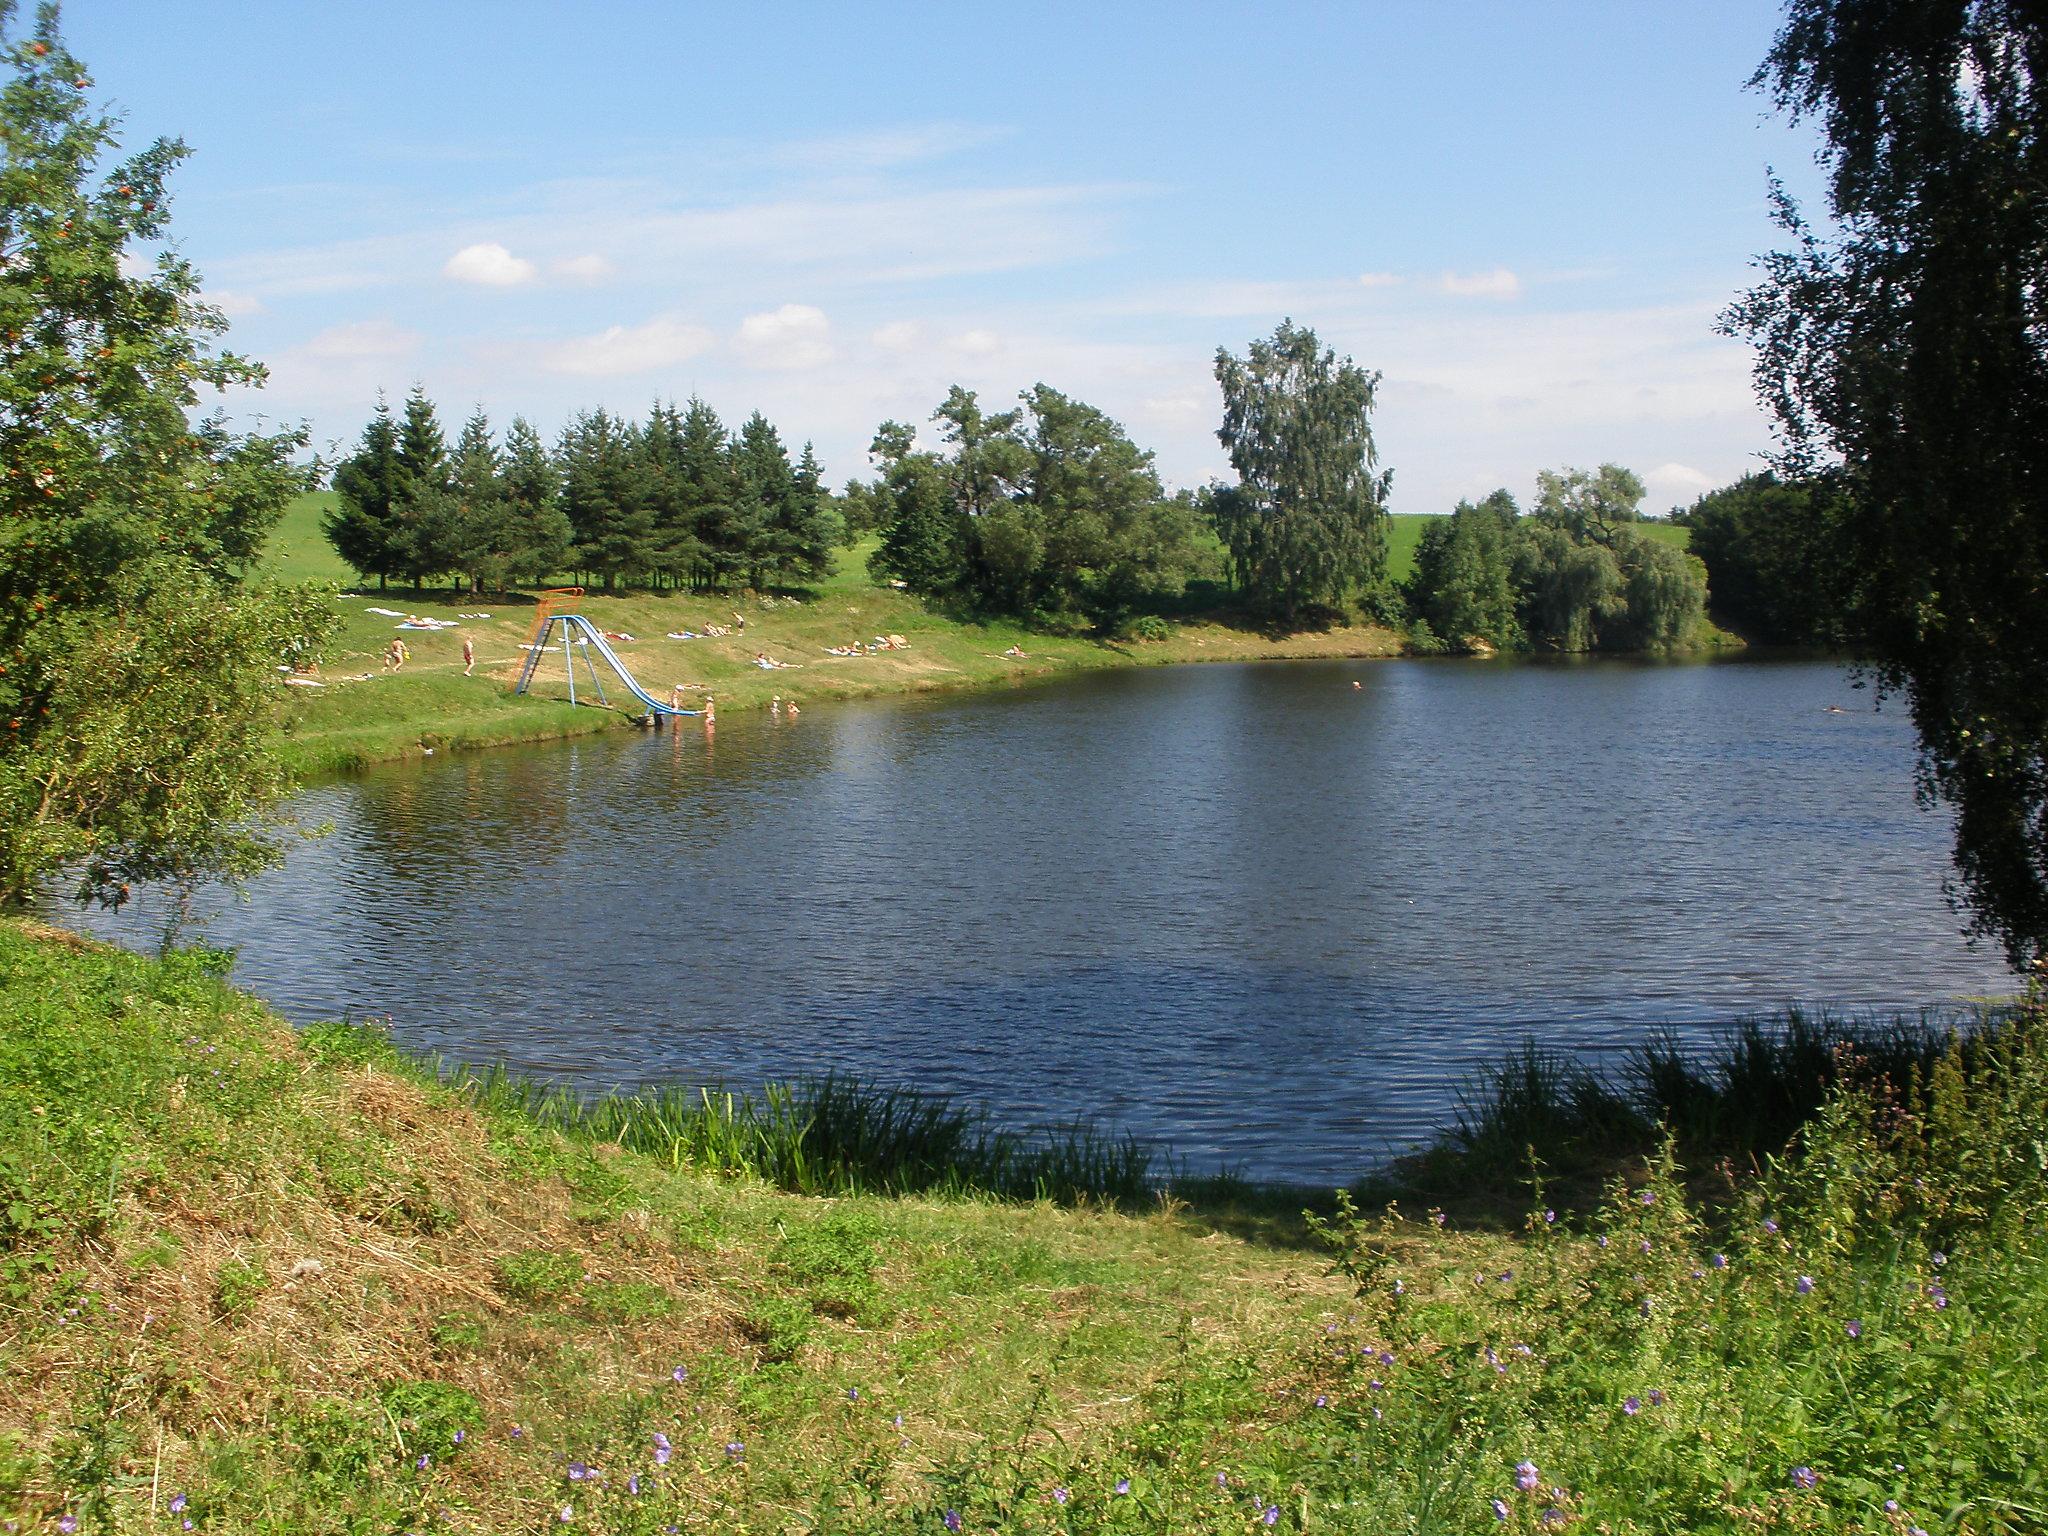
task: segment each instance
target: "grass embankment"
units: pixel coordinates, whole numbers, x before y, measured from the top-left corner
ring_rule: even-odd
[[[839,554],[834,574],[800,599],[638,593],[584,598],[580,609],[604,630],[635,636],[614,646],[638,681],[661,699],[680,683],[688,703],[712,694],[728,719],[764,707],[775,694],[809,703],[936,689],[999,686],[1108,667],[1190,661],[1394,655],[1403,647],[1397,633],[1369,625],[1278,636],[1206,621],[1175,622],[1166,639],[1122,642],[1042,634],[1011,622],[959,622],[868,578],[872,538]],[[281,581],[331,581],[354,595],[341,601],[342,628],[323,668],[321,688],[293,688],[290,753],[304,775],[438,750],[552,738],[616,727],[639,710],[609,676],[602,678],[613,708],[591,707],[587,678],[579,678],[580,707],[570,707],[560,656],[551,654],[527,697],[510,695],[535,607],[530,592],[499,599],[453,600],[444,586],[419,595],[402,585],[383,594],[356,584],[318,531],[330,492],[297,500],[274,534],[261,569]],[[371,606],[459,623],[457,630],[402,632]],[[903,636],[909,648],[855,657],[833,657],[826,650],[893,634]],[[669,633],[734,625],[736,612],[747,618],[745,634],[685,641],[667,640]],[[395,635],[405,640],[413,657],[397,677],[383,671],[380,655]],[[462,676],[461,645],[467,635],[479,656],[473,676]],[[767,672],[752,663],[762,651],[789,667]],[[1412,561],[1413,537],[1395,540]]]
[[[2048,1203],[2037,1137],[2048,1098],[2048,1052],[2029,1020],[1940,1053],[1918,1082],[1838,1089],[1794,1156],[1702,1210],[1667,1166],[1636,1167],[1583,1222],[1547,1221],[1541,1196],[1520,1233],[1459,1232],[1431,1220],[1330,1218],[1327,1249],[1226,1236],[1227,1214],[1160,1202],[1004,1203],[968,1194],[801,1197],[735,1168],[804,1128],[773,1113],[573,1111],[494,1079],[442,1083],[359,1028],[289,1029],[215,980],[218,960],[198,952],[153,961],[0,924],[0,1474],[0,1515],[28,1529],[281,1531],[1132,1531],[2038,1531],[2047,1502],[2036,1448],[2048,1440]],[[817,1143],[784,1180],[830,1186],[833,1154]],[[930,1126],[898,1101],[899,1146],[928,1142]],[[1113,1181],[1117,1163],[1054,1161]]]

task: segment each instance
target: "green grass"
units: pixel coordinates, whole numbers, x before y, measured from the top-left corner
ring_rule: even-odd
[[[9,923],[0,938],[0,1519],[45,1532],[70,1515],[84,1532],[196,1528],[255,1532],[526,1531],[573,1530],[943,1531],[1069,1532],[1434,1531],[2039,1531],[2047,1504],[2036,1448],[2048,1440],[2048,1184],[2038,1138],[2048,1111],[2048,1042],[2025,1012],[1974,1038],[1836,1074],[1790,1156],[1770,1158],[1707,1204],[1669,1152],[1617,1162],[1608,1192],[1576,1222],[1546,1220],[1550,1191],[1529,1191],[1518,1230],[1461,1230],[1418,1208],[1375,1217],[1325,1205],[1309,1247],[1299,1226],[1235,1238],[1231,1211],[1173,1200],[994,1200],[974,1194],[788,1194],[633,1100],[583,1110],[404,1060],[374,1031],[327,1025],[298,1038],[218,980],[228,958],[198,950],[148,961]],[[1810,1081],[1825,1025],[1776,1044],[1736,1044],[1716,1069],[1687,1068],[1708,1095]],[[923,1110],[870,1097],[843,1110],[916,1126]]]
[[[1424,528],[1433,518],[1434,514],[1394,514],[1390,516],[1388,565],[1390,580],[1397,584],[1403,582],[1413,573],[1416,552]],[[1689,548],[1690,528],[1661,521],[1642,521],[1635,525],[1638,532],[1657,542],[1664,543],[1683,551]]]

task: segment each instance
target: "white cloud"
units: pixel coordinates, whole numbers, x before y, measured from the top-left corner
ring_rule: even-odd
[[[714,339],[709,329],[674,315],[660,315],[639,326],[613,326],[598,334],[561,343],[545,349],[540,362],[545,371],[597,377],[642,374],[679,364],[710,349]]]
[[[1388,272],[1367,272],[1359,274],[1357,281],[1359,286],[1370,289],[1388,287],[1399,284],[1403,279],[1397,274]]]
[[[1000,338],[993,332],[984,328],[971,328],[949,339],[949,345],[954,351],[972,357],[989,356],[1000,348]]]
[[[265,312],[265,306],[261,300],[252,295],[232,290],[209,290],[203,295],[204,301],[231,319],[251,316]]]
[[[1442,292],[1459,297],[1507,298],[1519,297],[1523,286],[1516,274],[1505,268],[1496,268],[1490,271],[1465,274],[1446,272],[1439,278],[1438,285]]]
[[[897,321],[882,325],[871,333],[870,340],[874,346],[886,352],[905,353],[915,351],[923,342],[923,327],[915,321]]]
[[[551,274],[567,281],[590,284],[602,283],[614,276],[617,270],[613,262],[601,254],[591,253],[557,260],[549,265]]]
[[[1643,477],[1648,493],[1645,504],[1645,512],[1662,513],[1668,506],[1688,503],[1719,483],[1714,477],[1686,464],[1667,462],[1645,473]]]
[[[813,306],[790,303],[771,311],[746,316],[733,339],[734,352],[752,367],[780,371],[809,370],[833,360],[829,321],[822,311]]]
[[[520,286],[535,281],[539,273],[533,262],[513,256],[504,245],[494,242],[484,242],[467,246],[456,252],[443,267],[443,275],[458,281],[485,286],[500,287]]]
[[[297,349],[306,356],[326,360],[393,359],[405,357],[413,353],[421,340],[419,333],[403,328],[388,320],[380,319],[332,326],[318,333]]]

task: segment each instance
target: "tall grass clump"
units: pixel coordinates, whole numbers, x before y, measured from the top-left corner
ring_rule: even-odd
[[[1668,1029],[1611,1063],[1598,1066],[1530,1041],[1458,1096],[1455,1122],[1438,1143],[1399,1160],[1389,1172],[1360,1186],[1368,1192],[1437,1199],[1495,1198],[1541,1173],[1562,1203],[1583,1204],[1618,1166],[1647,1157],[1670,1135],[1679,1161],[1701,1179],[1718,1170],[1721,1184],[1787,1147],[1847,1077],[1900,1084],[1923,1083],[1954,1046],[1966,1076],[1978,1072],[1983,1043],[2015,1014],[2011,1005],[1901,1017],[1840,1015],[1792,1009],[1779,1016],[1743,1019],[1701,1046]]]
[[[1482,1240],[1439,1231],[1435,1217],[1365,1216],[1346,1199],[1335,1217],[1313,1222],[1353,1293],[1288,1354],[1244,1355],[1237,1367],[1164,1380],[1107,1449],[1072,1455],[1054,1441],[1013,1458],[1006,1447],[947,1469],[927,1515],[965,1530],[1515,1532],[2037,1533],[2048,1529],[2048,1373],[2041,1356],[2048,1329],[2048,1022],[2034,1014],[1947,1041],[1917,1077],[1844,1066],[1791,1154],[1765,1161],[1732,1212],[1705,1213],[1689,1198],[1672,1143],[1614,1180],[1583,1231],[1569,1228],[1540,1192],[1517,1234]]]
[[[803,1194],[980,1193],[1018,1199],[1137,1199],[1150,1194],[1151,1153],[1133,1137],[1114,1137],[1083,1122],[1023,1134],[992,1127],[984,1114],[966,1109],[943,1096],[832,1074],[793,1083],[770,1083],[758,1093],[668,1086],[585,1098],[564,1087],[529,1082],[498,1069],[456,1069],[446,1075],[450,1084],[480,1108],[513,1113],[573,1137],[619,1145],[674,1165],[753,1175],[784,1189]]]

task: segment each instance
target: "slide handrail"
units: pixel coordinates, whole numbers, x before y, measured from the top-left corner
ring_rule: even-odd
[[[585,616],[578,614],[553,614],[545,619],[535,640],[530,642],[529,661],[536,661],[544,648],[546,635],[556,623],[561,624],[569,637],[579,637],[588,643],[615,673],[630,693],[652,713],[664,716],[697,718],[702,712],[682,708],[660,701],[643,689],[606,640],[602,632]],[[515,691],[524,692],[533,669],[530,665]]]

